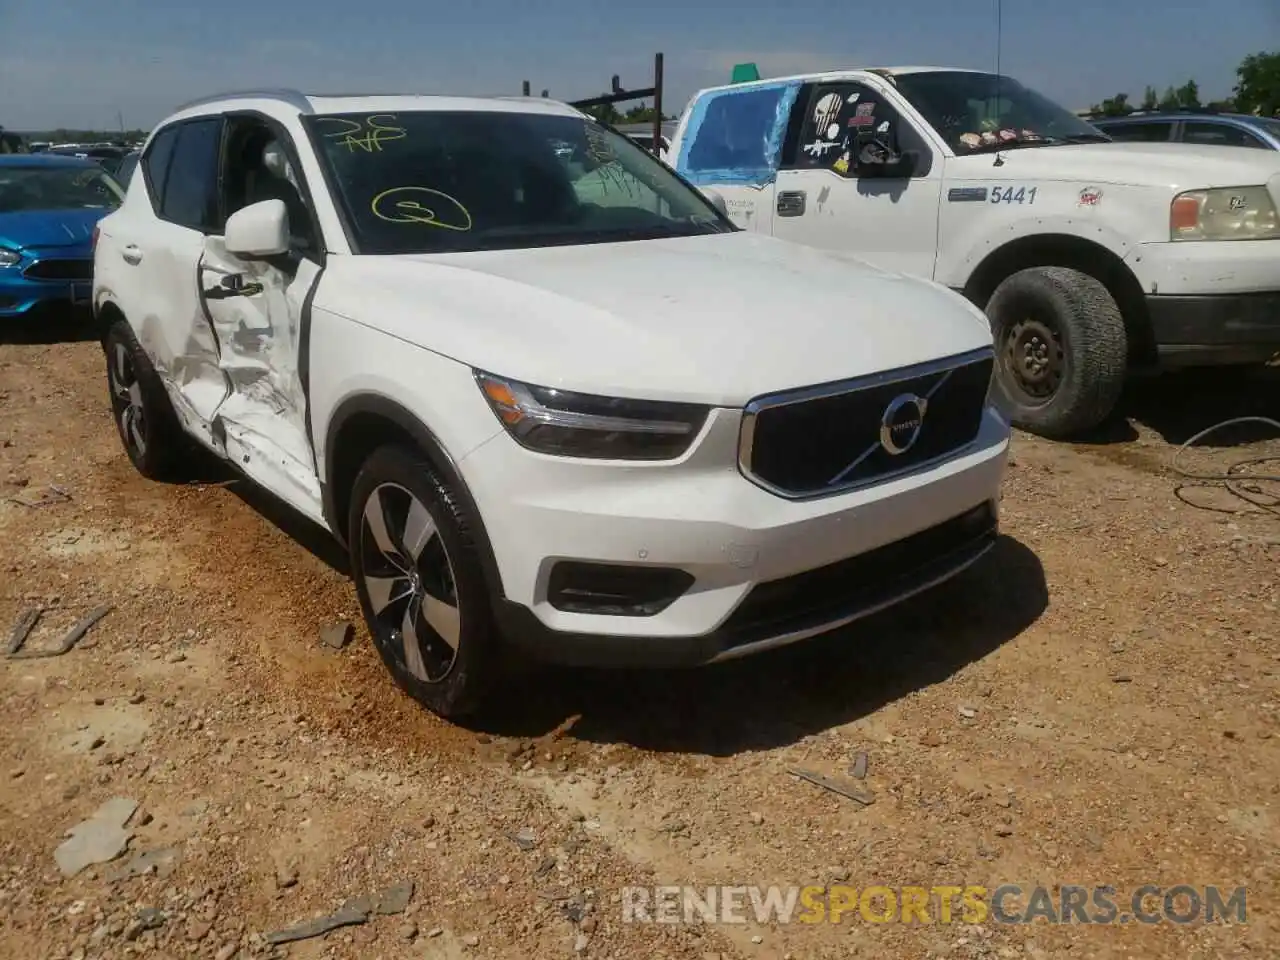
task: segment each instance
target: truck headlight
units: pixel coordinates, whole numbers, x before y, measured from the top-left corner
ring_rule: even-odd
[[[1280,238],[1280,222],[1275,205],[1264,185],[1189,191],[1175,196],[1170,209],[1170,226],[1171,240],[1255,240]]]
[[[614,398],[570,392],[527,384],[477,371],[476,381],[493,411],[509,433],[519,444],[535,452],[556,456],[601,459],[638,460],[669,460],[681,456],[691,445],[709,414],[709,408],[698,405]]]
[[[17,251],[4,247],[0,247],[0,268],[9,267],[13,266],[20,262],[23,257]]]

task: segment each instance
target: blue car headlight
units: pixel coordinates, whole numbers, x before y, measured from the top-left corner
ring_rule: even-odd
[[[18,252],[0,245],[0,268],[9,267],[16,265],[21,261],[22,257]]]

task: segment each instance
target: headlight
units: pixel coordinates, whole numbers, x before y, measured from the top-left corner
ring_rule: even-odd
[[[532,451],[557,456],[602,459],[641,460],[667,460],[677,458],[688,449],[708,416],[707,406],[613,398],[569,392],[526,384],[476,371],[476,381],[497,417],[516,441]]]
[[[1280,222],[1275,205],[1264,186],[1235,187],[1183,192],[1173,199],[1170,214],[1171,240],[1254,240],[1280,238]]]
[[[0,268],[13,266],[20,262],[22,258],[18,252],[4,247],[0,247]]]

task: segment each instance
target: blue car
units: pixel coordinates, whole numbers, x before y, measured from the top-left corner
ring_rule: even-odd
[[[114,179],[94,160],[43,154],[0,155],[0,320],[67,314],[75,307],[88,307],[91,295],[93,258],[93,231],[98,220],[119,206],[125,195]]]

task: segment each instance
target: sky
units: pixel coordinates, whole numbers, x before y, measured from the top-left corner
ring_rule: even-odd
[[[1147,83],[1162,88],[1196,78],[1204,101],[1229,94],[1238,62],[1251,51],[1280,50],[1280,0],[1003,0],[1002,30],[996,31],[997,0],[648,0],[644,3],[595,0],[14,0],[0,0],[0,125],[15,130],[117,127],[148,129],[180,103],[209,93],[257,87],[288,87],[314,93],[390,93],[519,94],[523,79],[563,100],[603,93],[615,73],[629,89],[651,85],[653,52],[665,54],[667,113],[678,113],[695,90],[728,81],[733,63],[754,61],[765,77],[844,67],[924,64],[993,69],[999,47],[1003,71],[1074,110],[1122,91],[1139,100]]]

